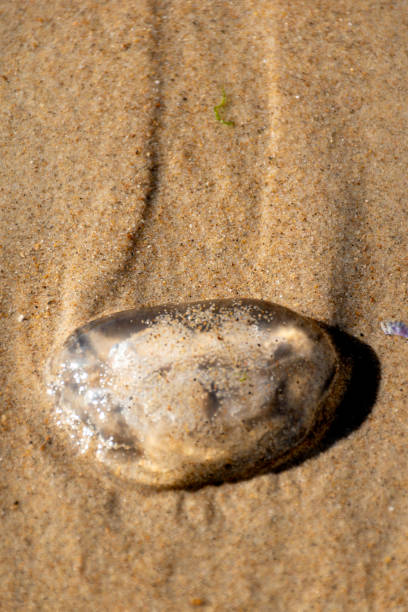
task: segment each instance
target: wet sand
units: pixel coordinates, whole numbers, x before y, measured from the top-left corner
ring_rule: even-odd
[[[0,5],[1,164],[2,384],[0,455],[0,610],[215,610],[330,610],[406,610],[408,560],[406,372],[408,342],[384,335],[379,326],[383,319],[407,319],[407,124],[408,22],[405,2],[354,1],[190,1],[28,2],[18,0]],[[98,316],[140,306],[237,296],[271,300],[344,331],[368,344],[379,360],[381,375],[376,402],[368,408],[366,398],[376,392],[375,369],[361,380],[360,399],[367,412],[357,428],[352,414],[337,436],[316,455],[289,469],[240,482],[188,491],[148,492],[116,477],[86,455],[78,456],[64,431],[56,428],[43,380],[45,362],[74,328]],[[223,88],[229,100],[222,114],[234,127],[217,122],[213,107],[220,103]]]

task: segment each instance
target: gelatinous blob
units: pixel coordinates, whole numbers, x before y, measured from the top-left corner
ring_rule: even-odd
[[[242,299],[210,301],[121,312],[92,322],[78,329],[68,338],[59,354],[51,360],[48,377],[49,392],[54,396],[59,422],[72,428],[74,438],[83,448],[89,441],[96,449],[96,455],[122,475],[144,484],[160,487],[185,486],[247,477],[286,461],[323,434],[330,423],[342,393],[342,366],[329,336],[319,325],[281,306],[260,301]]]

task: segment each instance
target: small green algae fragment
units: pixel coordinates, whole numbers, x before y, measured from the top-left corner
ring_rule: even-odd
[[[222,91],[222,99],[220,103],[214,107],[214,112],[216,120],[224,125],[233,126],[235,125],[234,121],[230,120],[225,120],[221,115],[220,111],[226,107],[227,103],[227,98],[224,88]]]

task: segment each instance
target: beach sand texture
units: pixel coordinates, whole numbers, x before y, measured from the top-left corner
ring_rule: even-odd
[[[407,341],[383,335],[381,320],[407,318],[407,236],[408,19],[406,1],[195,0],[11,1],[0,3],[1,172],[2,374],[0,428],[0,610],[18,610],[281,611],[406,610],[408,597]],[[216,487],[210,486],[194,491],[146,492],[110,473],[85,454],[78,457],[65,432],[55,426],[43,379],[45,363],[73,329],[96,317],[129,308],[233,296],[270,300],[337,327],[370,345],[382,368],[377,400],[358,427],[349,414],[351,426],[321,452],[290,469]],[[225,89],[229,103],[221,111],[234,127],[217,121],[213,109]],[[362,406],[376,385],[362,376],[360,392]]]

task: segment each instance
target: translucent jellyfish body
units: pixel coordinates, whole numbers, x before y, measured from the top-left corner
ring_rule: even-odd
[[[121,312],[92,322],[76,330],[67,340],[59,353],[51,361],[48,376],[49,391],[54,397],[59,423],[71,428],[76,443],[82,447],[89,439],[97,457],[120,474],[137,482],[157,487],[197,486],[205,483],[244,478],[277,466],[293,457],[313,441],[320,438],[330,423],[342,393],[342,367],[329,335],[316,323],[280,306],[261,301],[241,299],[209,301]]]

